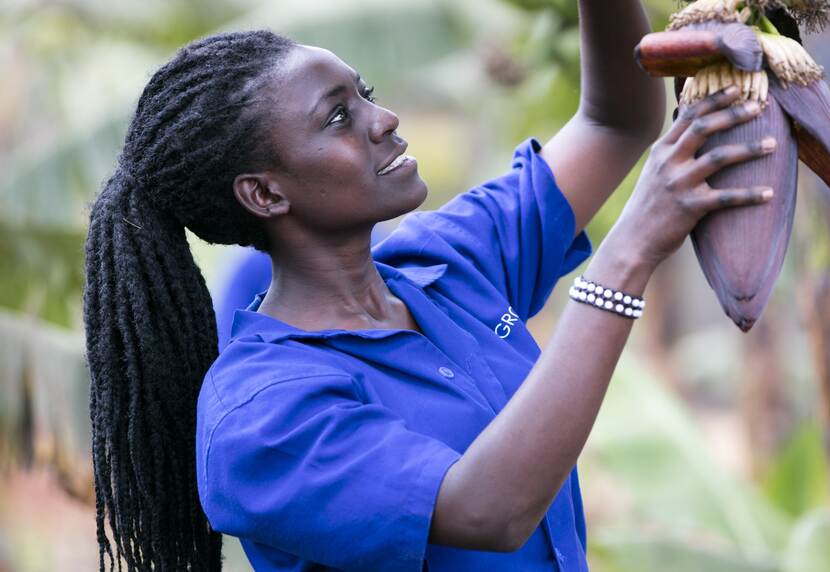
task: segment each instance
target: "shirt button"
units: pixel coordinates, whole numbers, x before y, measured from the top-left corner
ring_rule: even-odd
[[[455,377],[454,371],[449,368],[443,366],[438,369],[438,371],[444,378],[451,379]]]

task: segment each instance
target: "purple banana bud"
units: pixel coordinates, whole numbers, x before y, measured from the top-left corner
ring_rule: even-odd
[[[794,122],[799,149],[799,158],[830,186],[830,88],[822,78],[805,85],[789,84],[786,88],[770,73],[769,91]]]
[[[830,11],[830,1],[785,0],[696,0],[672,16],[666,32],[646,35],[636,52],[640,66],[653,75],[673,75],[680,108],[690,105],[717,91],[732,85],[739,87],[742,101],[758,101],[765,111],[755,120],[709,137],[700,154],[722,145],[755,141],[771,134],[778,142],[776,153],[722,169],[707,181],[715,189],[769,186],[776,190],[772,200],[763,204],[714,211],[701,220],[692,233],[693,245],[705,275],[727,314],[744,332],[750,329],[763,311],[782,266],[792,227],[797,186],[797,158],[801,159],[830,186],[830,88],[823,82],[823,70],[799,43],[797,28],[789,29],[793,14],[822,23]],[[785,35],[778,31],[770,19],[783,22]],[[789,16],[773,9],[787,7]]]
[[[693,76],[702,68],[712,64],[729,61],[735,68],[744,71],[758,71],[762,69],[763,54],[755,32],[749,27],[740,23],[713,22],[691,24],[682,28],[669,31],[652,33],[645,36],[635,49],[635,56],[640,66],[649,74],[660,76]]]
[[[734,23],[726,24],[714,21],[689,25],[679,30],[710,30],[716,33],[718,37],[717,44],[720,53],[736,68],[742,71],[761,71],[763,64],[763,52],[757,36],[752,28],[742,23]]]
[[[701,220],[692,233],[692,241],[700,264],[709,283],[714,290],[724,310],[741,330],[748,331],[760,316],[767,302],[774,284],[780,272],[791,233],[796,197],[797,175],[797,143],[791,132],[789,119],[773,97],[769,97],[763,113],[757,119],[709,137],[700,154],[720,145],[760,140],[769,135],[777,140],[777,151],[767,156],[721,169],[707,181],[712,188],[719,189],[770,186],[776,191],[773,199],[763,204],[725,209],[712,212]]]

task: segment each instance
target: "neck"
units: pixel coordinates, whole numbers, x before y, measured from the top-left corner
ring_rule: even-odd
[[[342,328],[347,329],[366,329],[380,327],[395,320],[397,310],[394,297],[375,268],[370,249],[371,229],[345,237],[323,238],[307,235],[291,244],[281,244],[272,255],[273,279],[259,311],[301,328],[311,330]]]

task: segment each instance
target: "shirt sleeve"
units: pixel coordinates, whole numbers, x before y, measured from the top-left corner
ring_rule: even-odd
[[[227,412],[211,431],[203,465],[199,471],[199,488],[204,511],[215,530],[260,542],[320,564],[343,570],[422,571],[431,518],[440,485],[447,470],[461,455],[436,439],[408,430],[400,418],[381,405],[364,403],[351,376],[333,374],[284,380],[268,385],[247,402]]]
[[[574,269],[591,254],[591,244],[584,231],[574,238],[575,218],[571,207],[558,187],[548,164],[538,153],[542,145],[532,137],[516,147],[511,168],[507,173],[459,195],[437,211],[415,213],[406,218],[392,236],[378,247],[376,258],[393,265],[406,266],[413,257],[421,259],[422,264],[448,263],[448,271],[477,273],[502,292],[524,321],[542,308],[558,278]],[[407,251],[406,245],[420,244],[416,251]]]

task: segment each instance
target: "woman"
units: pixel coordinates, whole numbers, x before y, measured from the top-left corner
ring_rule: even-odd
[[[715,95],[683,114],[654,146],[631,200],[583,275],[626,301],[626,313],[575,298],[565,309],[550,342],[541,354],[523,323],[543,306],[556,280],[590,254],[583,228],[658,133],[664,112],[663,82],[647,78],[632,64],[632,48],[649,27],[639,1],[581,0],[583,86],[579,111],[545,146],[531,139],[518,147],[507,174],[464,193],[436,212],[412,214],[377,249],[369,250],[372,226],[417,208],[428,192],[397,131],[398,117],[379,105],[355,71],[327,50],[297,44],[265,31],[214,36],[186,46],[151,78],[140,99],[116,170],[93,207],[87,247],[86,319],[89,360],[100,568],[123,558],[129,570],[219,570],[221,532],[238,536],[256,570],[586,570],[584,520],[575,466],[635,317],[643,310],[637,301],[656,266],[680,245],[697,220],[712,209],[768,201],[771,189],[710,189],[703,180],[721,167],[770,153],[774,142],[724,146],[694,157],[708,135],[750,119],[759,112],[728,92]],[[270,254],[276,270],[269,290],[236,318],[231,342],[218,358],[210,297],[186,244],[185,227],[209,242],[251,245]],[[105,532],[105,518],[115,540],[114,552]]]

